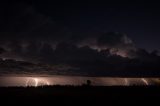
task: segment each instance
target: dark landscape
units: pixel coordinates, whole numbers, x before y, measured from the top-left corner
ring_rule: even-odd
[[[132,86],[128,87],[120,86],[90,86],[86,85],[80,86],[61,86],[57,85],[55,86],[50,86],[30,87],[2,87],[0,88],[0,92],[1,102],[3,102],[6,104],[41,104],[45,104],[56,105],[54,104],[62,105],[60,104],[69,105],[98,105],[121,104],[125,104],[130,105],[130,104],[134,105],[145,104],[154,104],[158,103],[159,105],[160,91],[160,86]]]

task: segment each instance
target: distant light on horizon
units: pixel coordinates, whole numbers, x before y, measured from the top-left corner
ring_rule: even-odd
[[[156,85],[160,85],[160,81],[159,78],[120,78],[102,77],[89,77],[71,76],[55,76],[51,77],[51,76],[49,77],[0,77],[0,86],[22,86],[26,87],[31,86],[35,87],[39,86],[52,85],[81,85],[86,84],[86,81],[89,80],[91,81],[91,85],[96,86],[131,86],[135,85],[142,86]]]
[[[37,87],[37,86],[50,85],[49,81],[42,77],[43,78],[39,77],[41,78],[35,77],[36,78],[32,77],[34,78],[30,77],[29,78],[28,77],[25,85],[27,86],[25,87],[29,86],[33,86]]]

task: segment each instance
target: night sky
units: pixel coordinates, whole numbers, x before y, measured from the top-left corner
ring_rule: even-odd
[[[48,0],[44,0],[32,1],[25,0],[28,2],[13,2],[2,4],[1,9],[2,14],[1,18],[1,32],[21,32],[26,31],[28,32],[27,28],[33,26],[24,22],[22,27],[20,22],[29,21],[33,21],[27,17],[23,17],[26,13],[24,13],[28,7],[29,8],[28,13],[34,15],[32,18],[38,19],[46,17],[46,19],[50,18],[49,19],[58,24],[58,26],[63,27],[67,32],[75,35],[80,34],[79,36],[86,34],[99,34],[103,32],[113,31],[125,33],[135,42],[138,47],[144,48],[148,50],[160,49],[159,45],[159,26],[160,22],[159,20],[160,16],[159,12],[160,8],[158,4],[154,3],[140,2],[129,3],[125,2],[95,2],[97,1],[89,2],[73,2],[69,1],[65,2],[56,2]],[[16,21],[20,21],[19,22],[15,26]],[[43,16],[35,16],[39,14]],[[16,26],[18,28],[12,28]],[[18,20],[13,20],[16,18]]]
[[[1,69],[0,74],[30,74],[48,74],[46,75],[55,74],[87,75],[100,76],[112,76],[116,75],[121,76],[142,76],[140,75],[149,76],[160,75],[160,69],[159,65],[160,59],[158,51],[160,50],[160,30],[159,32],[160,24],[160,8],[157,3],[137,2],[104,2],[90,1],[82,2],[68,1],[64,2],[60,1],[42,0],[26,0],[20,1],[4,2],[0,4],[0,54]],[[139,73],[138,70],[142,70]]]

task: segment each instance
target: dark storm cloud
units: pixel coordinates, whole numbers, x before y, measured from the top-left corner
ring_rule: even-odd
[[[28,76],[26,75],[30,76],[35,75],[44,76],[53,75],[57,75],[59,74],[64,75],[68,72],[70,72],[70,70],[76,70],[76,68],[68,66],[68,65],[63,64],[59,65],[55,65],[41,64],[36,64],[28,62],[20,61],[16,61],[11,59],[7,59],[5,60],[0,59],[0,76],[7,75],[23,75]],[[69,73],[72,74],[72,73],[73,72]]]
[[[67,43],[76,46],[74,47],[78,46],[82,47],[83,46],[88,46],[92,48],[93,50],[93,45],[94,46],[98,48],[94,48],[94,49],[103,48],[120,48],[127,49],[131,47],[132,43],[130,39],[125,35],[122,35],[118,33],[109,33],[105,34],[99,33],[98,35],[84,34],[78,35],[74,33],[65,30],[65,26],[60,24],[59,23],[55,21],[50,17],[43,14],[39,12],[31,5],[26,4],[22,3],[14,3],[9,5],[11,6],[7,9],[6,13],[8,16],[4,21],[3,27],[1,24],[1,44],[8,52],[1,57],[14,58],[19,58],[22,60],[32,60],[36,61],[41,60],[48,62],[52,61],[52,58],[54,54],[53,52],[56,47],[56,45],[58,45],[62,42],[69,42]]]
[[[18,42],[22,42],[26,40],[40,41],[44,41],[57,42],[65,40],[67,40],[67,42],[78,43],[84,41],[82,40],[87,40],[91,38],[93,38],[93,36],[98,36],[89,33],[87,34],[80,34],[69,31],[69,29],[59,22],[55,21],[54,18],[55,17],[48,16],[40,12],[32,5],[31,5],[24,3],[19,3],[15,2],[17,3],[6,4],[3,6],[4,8],[6,18],[0,20],[4,22],[5,23],[0,25],[1,29],[0,28],[1,36],[1,42],[5,41],[6,40],[22,40]],[[120,41],[122,36],[118,36],[121,34],[112,34],[114,37],[109,36],[107,39],[110,39],[107,41],[111,41],[115,43],[114,39],[115,40],[119,40],[117,43]],[[103,39],[104,36],[95,39]],[[102,41],[103,44],[105,42],[103,41]],[[97,35],[101,35],[101,33]],[[101,43],[101,41],[97,41],[99,42]]]
[[[8,8],[7,4],[6,3],[5,13],[6,18],[0,20],[4,22],[4,24],[1,24],[1,41],[10,40],[39,40],[37,41],[44,40],[49,40],[50,38],[54,38],[51,40],[55,40],[59,38],[59,35],[64,35],[65,31],[64,32],[64,27],[52,20],[52,18],[43,14],[39,13],[33,6],[27,4],[21,3],[12,3],[14,4],[10,4]]]
[[[134,45],[131,39],[127,37],[127,35],[121,33],[115,32],[111,32],[107,33],[103,35],[98,38],[98,45],[102,46],[106,46],[105,45],[109,47],[109,48],[113,48],[111,47],[116,48],[120,48],[129,47],[130,45],[130,47],[134,46]]]
[[[1,47],[0,48],[0,54],[5,53],[5,49]]]
[[[32,63],[28,62],[3,59],[0,60],[0,75],[26,75],[24,76],[37,75],[43,76],[52,75],[70,75],[91,76],[106,76],[115,77],[119,76],[124,77],[156,77],[160,75],[159,69],[160,70],[159,64],[160,62],[160,57],[156,55],[155,57],[154,55],[155,60],[147,60],[136,58],[138,59],[129,59],[114,55],[110,56],[106,51],[103,51],[99,52],[88,47],[76,48],[78,47],[60,45],[62,46],[59,48],[63,48],[66,50],[59,49],[59,51],[57,47],[57,49],[51,57],[50,56],[51,60],[47,60],[47,62],[43,61],[40,63]],[[53,64],[45,64],[49,62]],[[154,56],[152,55],[150,54],[149,56]],[[146,59],[149,57],[145,58]],[[43,58],[46,59],[48,58]]]
[[[32,57],[38,58],[38,56],[43,55],[44,49],[45,43],[48,43],[54,46],[54,44],[64,39],[66,39],[67,34],[64,28],[65,27],[61,25],[52,20],[52,18],[40,13],[31,5],[29,5],[25,3],[14,3],[14,2],[10,4],[5,3],[2,7],[3,7],[3,10],[0,11],[5,11],[5,18],[4,18],[0,20],[4,23],[0,25],[0,42],[1,46],[7,50],[8,52],[3,56],[7,57],[6,56],[13,58],[21,57],[22,59],[24,58],[25,59],[34,58]],[[42,54],[40,53],[41,51],[40,49],[43,49],[42,52]]]
[[[104,76],[130,76],[153,75],[160,75],[159,71],[149,72],[152,70],[160,70],[160,58],[155,51],[151,53],[143,49],[136,48],[133,42],[127,35],[120,33],[116,32],[102,33],[100,32],[95,34],[91,33],[79,33],[72,31],[67,27],[58,21],[55,20],[53,16],[48,16],[39,11],[35,6],[24,3],[14,3],[9,4],[5,4],[2,6],[5,16],[4,18],[0,18],[0,36],[0,57],[2,58],[0,61],[3,64],[0,64],[0,74],[24,74],[22,73],[29,74],[37,73],[40,74],[60,74],[71,75]],[[7,60],[11,58],[13,60]],[[28,61],[30,62],[23,62]]]

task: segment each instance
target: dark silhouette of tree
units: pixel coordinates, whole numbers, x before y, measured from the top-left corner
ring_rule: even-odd
[[[91,80],[87,80],[86,83],[83,83],[82,86],[91,86]]]
[[[87,86],[91,86],[91,81],[89,80],[87,80]]]

